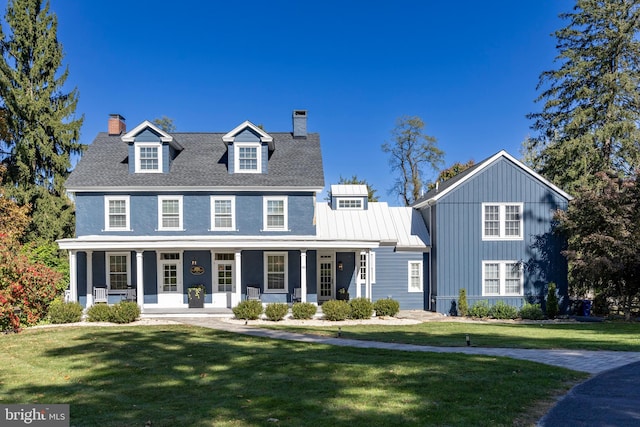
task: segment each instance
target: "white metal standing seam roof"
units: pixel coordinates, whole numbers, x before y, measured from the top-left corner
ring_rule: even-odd
[[[430,240],[428,232],[419,212],[409,207],[389,207],[386,202],[369,202],[367,210],[334,210],[326,203],[317,203],[317,219],[316,223],[318,240],[348,241],[369,241],[378,242],[382,246],[395,246],[400,250],[427,250],[430,245]]]
[[[366,185],[353,184],[343,185],[337,184],[333,184],[330,188],[331,194],[334,196],[368,196],[368,190]]]

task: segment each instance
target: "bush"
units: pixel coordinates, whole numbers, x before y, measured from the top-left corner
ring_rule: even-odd
[[[121,301],[111,307],[111,322],[118,323],[130,323],[134,321],[139,317],[140,313],[140,309],[136,302],[130,301]]]
[[[83,308],[79,302],[72,302],[66,303],[58,298],[53,301],[50,305],[48,314],[50,322],[53,324],[59,324],[81,322]]]
[[[459,290],[458,307],[458,315],[464,317],[468,315],[469,309],[467,300],[466,295],[466,289],[462,288]]]
[[[292,314],[294,319],[310,319],[316,314],[317,310],[317,306],[313,303],[305,302],[304,303],[300,302],[301,303],[294,303],[292,307]]]
[[[548,284],[548,291],[546,305],[546,313],[548,318],[551,319],[555,318],[558,314],[559,310],[558,300],[556,292],[556,285],[553,281]]]
[[[488,317],[490,309],[488,302],[489,301],[483,300],[475,302],[469,311],[469,314],[471,317],[482,318]]]
[[[399,311],[399,302],[395,300],[388,298],[377,300],[374,304],[374,309],[377,317],[386,316],[395,316]]]
[[[283,319],[287,315],[288,311],[288,304],[284,303],[271,303],[266,305],[265,314],[268,320],[273,321],[279,321]]]
[[[257,300],[247,300],[241,302],[235,307],[232,310],[236,318],[238,319],[255,320],[259,318],[263,312],[263,307],[261,301]]]
[[[330,300],[323,303],[322,308],[324,319],[332,321],[338,321],[345,320],[350,317],[351,311],[351,307],[347,301],[341,300]]]
[[[544,314],[539,304],[531,304],[525,303],[519,312],[519,316],[523,319],[540,320],[544,319]]]
[[[490,309],[489,314],[490,316],[496,319],[514,319],[518,316],[518,312],[517,308],[508,304],[503,301],[499,301]]]
[[[367,298],[362,297],[360,298],[356,298],[349,301],[350,308],[351,312],[349,316],[352,319],[369,319],[372,317],[374,309],[373,303]]]
[[[90,307],[87,311],[87,320],[90,322],[111,322],[112,320],[111,308],[106,304],[95,304]]]

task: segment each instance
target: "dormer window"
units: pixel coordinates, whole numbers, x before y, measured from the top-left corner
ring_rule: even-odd
[[[257,143],[234,143],[235,155],[235,171],[239,173],[261,173],[261,145]]]
[[[161,168],[162,162],[162,149],[160,144],[135,143],[136,155],[136,173],[157,173],[162,172]]]
[[[338,209],[345,210],[362,210],[363,198],[337,198],[338,206],[337,204]]]

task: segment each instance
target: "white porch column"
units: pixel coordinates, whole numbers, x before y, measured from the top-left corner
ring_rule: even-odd
[[[93,251],[86,251],[86,307],[88,308],[93,305],[93,284],[92,263],[92,257]]]
[[[236,300],[238,303],[242,301],[241,285],[242,281],[242,270],[241,251],[237,250],[234,255],[235,267],[235,292]]]
[[[365,291],[365,295],[367,299],[371,300],[372,298],[371,291],[372,293],[371,284],[372,267],[371,264],[371,250],[367,248],[366,255],[366,272],[365,285],[366,289]]]
[[[77,294],[77,250],[70,250],[69,253],[70,278],[70,283],[69,287],[70,293],[70,301],[78,301]]]
[[[136,284],[137,282],[136,291],[136,301],[139,307],[141,312],[143,312],[144,297],[143,292],[144,292],[143,273],[143,251],[136,251]]]
[[[368,265],[368,260],[366,259],[366,255],[367,255],[365,251],[361,251],[360,253],[360,257],[356,260],[357,274],[356,279],[357,277],[356,284],[356,298],[360,298],[361,296],[361,288],[362,284],[360,281],[360,272],[361,264],[360,266],[361,258],[364,254],[365,258],[365,262],[367,267]],[[365,273],[365,281],[368,276],[368,270],[366,270]]]
[[[300,271],[301,276],[300,280],[301,286],[301,302],[306,302],[307,288],[307,255],[306,250],[301,250],[300,259]]]

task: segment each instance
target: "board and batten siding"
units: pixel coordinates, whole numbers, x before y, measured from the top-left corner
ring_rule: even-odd
[[[451,307],[451,301],[457,301],[459,289],[466,288],[469,305],[479,300],[487,300],[491,303],[502,300],[518,307],[524,300],[539,302],[543,299],[546,283],[555,281],[561,294],[566,294],[567,284],[566,260],[559,254],[563,241],[552,233],[554,211],[567,208],[567,199],[506,158],[499,158],[480,172],[438,200],[433,208],[431,233],[434,246],[434,276],[432,285],[436,288],[437,312],[448,313]],[[523,203],[523,239],[511,241],[482,241],[482,203],[499,203]],[[482,296],[482,262],[490,260],[505,261],[518,261],[524,263],[524,295],[520,297],[507,297],[491,298]]]
[[[391,298],[399,302],[400,308],[404,310],[415,309],[425,309],[424,295],[428,288],[428,265],[427,258],[428,254],[420,252],[404,252],[400,251],[396,252],[393,247],[381,247],[375,249],[376,257],[376,281],[372,286],[372,301],[387,298]],[[423,292],[408,292],[409,275],[408,264],[409,261],[422,261],[423,271]]]

